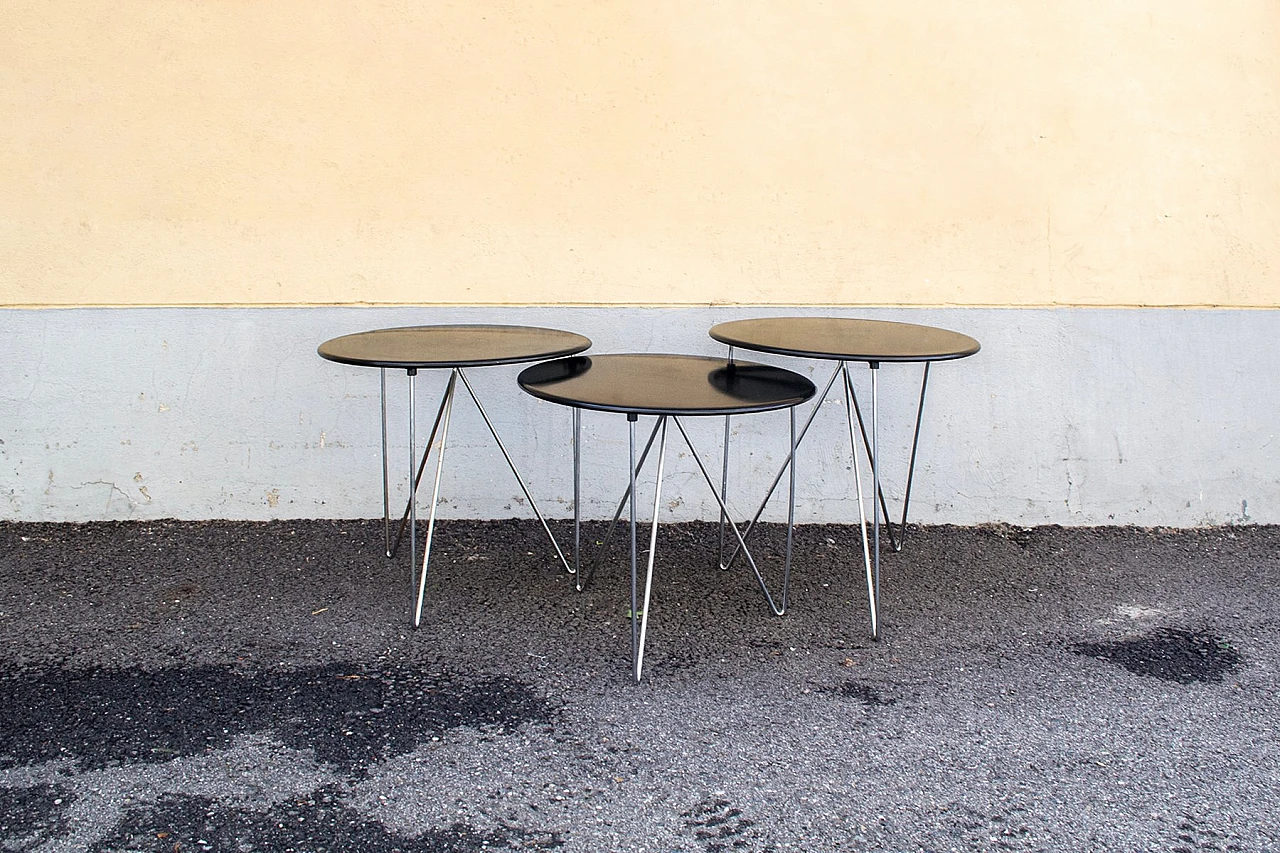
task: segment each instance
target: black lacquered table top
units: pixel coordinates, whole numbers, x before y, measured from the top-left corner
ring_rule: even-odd
[[[876,320],[820,317],[779,317],[739,320],[718,324],[709,331],[713,339],[732,346],[756,351],[801,357],[868,362],[919,362],[958,359],[978,353],[980,343],[970,336],[944,329],[916,324]]]
[[[574,333],[538,327],[493,325],[430,325],[379,329],[341,336],[324,342],[317,349],[320,356],[331,361],[362,366],[409,369],[466,367],[521,363],[570,355],[584,351],[592,345],[590,339]]]
[[[754,363],[688,355],[658,354],[609,354],[563,358],[525,368],[517,379],[523,390],[542,399],[582,409],[653,415],[724,415],[767,411],[799,405],[812,397],[816,388],[807,378],[788,370]]]

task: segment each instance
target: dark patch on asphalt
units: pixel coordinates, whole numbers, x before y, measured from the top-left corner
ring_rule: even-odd
[[[0,849],[21,851],[32,849],[42,844],[50,837],[63,834],[67,831],[66,810],[74,795],[61,785],[39,784],[30,787],[16,788],[0,787]]]
[[[557,833],[532,833],[516,828],[502,828],[483,833],[461,822],[411,838],[390,833],[383,825],[352,810],[332,788],[324,788],[302,799],[279,804],[264,812],[227,808],[207,798],[184,795],[170,795],[156,803],[130,808],[114,834],[89,848],[96,853],[126,850],[141,853],[172,853],[176,851],[232,850],[247,853],[306,850],[310,853],[469,853],[485,850],[546,850],[563,846],[563,839]]]
[[[198,584],[191,582],[184,582],[166,588],[160,594],[160,600],[164,603],[180,603],[185,600],[197,597],[202,593],[202,589]]]
[[[757,851],[761,853],[770,853],[776,849],[773,845],[759,846],[754,821],[744,816],[742,810],[734,806],[730,801],[719,796],[709,796],[681,815],[685,820],[685,826],[708,853],[726,853],[730,851]]]
[[[1243,658],[1228,642],[1204,630],[1166,629],[1157,630],[1153,635],[1113,641],[1077,643],[1070,648],[1075,653],[1108,661],[1139,675],[1152,677],[1181,684],[1221,682],[1225,675],[1242,665]]]
[[[315,751],[316,759],[358,773],[377,760],[411,751],[424,739],[458,727],[500,726],[506,729],[550,719],[549,705],[527,684],[506,676],[471,678],[454,675],[426,675],[408,667],[386,667],[375,670],[339,663],[293,671],[248,675],[219,666],[147,671],[135,668],[112,670],[26,670],[0,675],[0,767],[64,758],[74,759],[82,770],[165,761],[228,746],[238,734],[268,731],[290,748]]]
[[[896,697],[886,696],[870,684],[854,680],[850,680],[830,690],[830,692],[843,698],[854,699],[870,707],[883,707],[893,705],[898,701]]]

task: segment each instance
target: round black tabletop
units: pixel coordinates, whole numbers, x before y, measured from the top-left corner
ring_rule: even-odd
[[[812,398],[816,389],[812,382],[797,373],[772,366],[700,356],[664,354],[607,354],[564,358],[527,367],[518,376],[518,385],[535,397],[576,408],[647,415],[717,415],[761,412],[795,406]]]
[[[404,369],[469,367],[521,363],[570,355],[584,351],[592,345],[589,339],[576,333],[537,327],[494,325],[431,325],[380,329],[346,335],[328,340],[318,347],[318,354],[328,360],[351,365]]]
[[[981,349],[978,341],[961,333],[917,324],[863,319],[819,317],[779,317],[739,320],[718,324],[709,331],[713,339],[737,348],[784,355],[835,360],[875,362],[920,362],[959,359],[975,354]]]

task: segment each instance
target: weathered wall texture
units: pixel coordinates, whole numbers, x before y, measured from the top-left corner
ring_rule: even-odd
[[[382,513],[377,371],[323,362],[314,347],[331,336],[389,325],[499,321],[563,327],[592,337],[596,351],[725,352],[706,335],[713,323],[775,310],[721,308],[421,308],[12,310],[0,317],[0,516],[18,519],[376,517]],[[1280,395],[1270,392],[1280,371],[1279,312],[1154,309],[889,309],[848,313],[931,324],[968,332],[984,343],[979,355],[932,369],[912,517],[930,523],[1123,524],[1186,526],[1241,522],[1280,523]],[[474,370],[472,381],[547,514],[570,515],[573,490],[569,410],[535,400],[515,387],[516,367]],[[528,517],[518,488],[469,400],[462,398],[451,426],[442,511],[448,517]],[[801,449],[799,520],[849,522],[858,517],[840,399],[832,395]],[[774,413],[735,419],[733,482],[736,507],[747,516],[786,456],[786,416]],[[584,481],[588,517],[608,517],[626,482],[627,436],[623,415],[585,414]],[[901,498],[920,374],[915,366],[881,367],[882,458],[890,500]],[[670,449],[664,511],[673,519],[716,518],[716,508],[691,459]],[[392,470],[405,500],[405,380],[403,372],[390,374]],[[424,441],[446,376],[425,370],[418,379],[419,442]],[[718,465],[722,421],[690,418],[690,430],[710,466]],[[831,372],[828,364],[765,358],[811,374],[820,387]],[[859,366],[853,373],[866,406],[869,371]]]
[[[104,0],[8,1],[0,12],[0,305],[592,304],[1107,305],[1277,306],[1280,219],[1280,6],[1266,0],[1017,3],[658,0],[651,2],[432,2]]]

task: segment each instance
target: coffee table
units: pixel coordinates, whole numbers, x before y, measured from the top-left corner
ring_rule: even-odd
[[[965,358],[980,351],[980,343],[972,337],[957,332],[918,324],[862,319],[822,317],[774,317],[731,321],[716,325],[709,331],[712,338],[729,346],[730,359],[735,348],[803,358],[836,361],[836,367],[805,422],[796,443],[802,440],[827,394],[837,379],[843,376],[846,417],[848,423],[862,529],[872,637],[879,638],[880,536],[880,516],[883,509],[891,547],[895,552],[902,549],[930,366],[934,362]],[[878,376],[881,363],[924,363],[901,518],[896,539],[888,522],[888,510],[881,485],[878,440]],[[853,427],[855,415],[870,462],[873,481],[873,509],[872,542],[868,542],[860,476]],[[865,362],[871,370],[871,437],[867,431],[849,373],[848,362]],[[780,470],[747,531],[748,535],[785,470],[794,468],[794,453]],[[724,441],[728,443],[729,425],[726,419]],[[721,484],[727,488],[727,467]]]
[[[407,524],[409,530],[411,567],[417,573],[417,491],[438,432],[440,440],[427,532],[420,572],[416,581],[416,605],[413,615],[414,627],[420,624],[449,425],[458,380],[471,397],[566,570],[573,571],[466,375],[465,369],[532,362],[579,353],[591,347],[589,338],[569,332],[537,327],[493,325],[428,325],[371,330],[342,336],[324,342],[317,348],[320,357],[339,363],[380,369],[384,518],[384,545],[387,558],[395,555]],[[408,378],[408,441],[410,496],[393,542],[390,530],[390,500],[387,435],[387,369],[404,369]],[[449,375],[420,464],[416,452],[415,380],[419,369],[448,369]]]
[[[563,358],[525,368],[518,377],[519,386],[536,397],[574,408],[574,559],[579,589],[583,582],[580,558],[580,446],[582,409],[625,414],[629,430],[629,483],[600,549],[605,549],[625,505],[630,505],[630,535],[632,666],[635,682],[641,681],[655,560],[668,422],[675,425],[726,517],[728,510],[679,418],[689,416],[740,415],[786,409],[790,414],[791,450],[794,454],[796,435],[795,406],[810,399],[816,390],[812,382],[794,372],[761,364],[687,355],[659,354],[609,354]],[[636,481],[655,439],[658,443],[656,482],[643,599],[638,593]],[[795,476],[791,479],[792,503],[788,518],[786,559],[780,596],[776,601],[736,524],[728,521],[773,613],[785,614],[791,563]],[[657,417],[638,463],[636,457],[636,423],[641,415]]]

